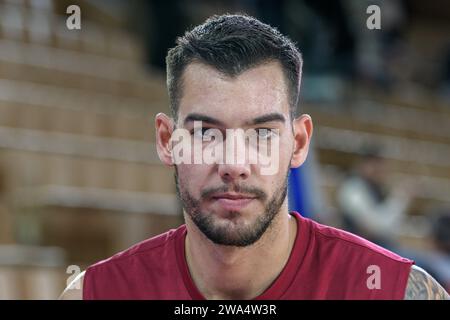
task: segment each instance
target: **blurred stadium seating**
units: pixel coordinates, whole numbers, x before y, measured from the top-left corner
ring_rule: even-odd
[[[180,224],[180,209],[175,199],[172,172],[161,165],[154,151],[154,114],[167,108],[164,77],[160,74],[148,75],[142,66],[141,58],[142,52],[138,42],[117,26],[114,20],[101,19],[102,15],[93,13],[91,19],[83,20],[82,30],[69,31],[65,26],[66,18],[63,11],[58,11],[59,1],[0,1],[0,169],[4,178],[2,202],[4,221],[10,220],[9,239],[2,239],[4,244],[0,248],[0,298],[56,298],[66,285],[66,266],[76,264],[82,268],[151,235]],[[54,252],[51,246],[62,248]]]

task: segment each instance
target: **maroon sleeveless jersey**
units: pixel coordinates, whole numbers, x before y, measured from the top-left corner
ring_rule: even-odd
[[[403,299],[411,266],[414,262],[401,257],[387,250],[357,236],[335,228],[325,226],[292,212],[298,223],[297,236],[288,262],[278,277],[257,299]],[[185,245],[186,227],[183,225],[178,228],[139,243],[124,251],[91,266],[86,270],[83,289],[83,299],[204,299],[191,278],[185,257]]]

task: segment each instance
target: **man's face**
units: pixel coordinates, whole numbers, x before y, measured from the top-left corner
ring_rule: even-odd
[[[268,143],[278,142],[277,150],[271,150],[271,157],[278,157],[278,170],[272,175],[261,174],[261,164],[249,162],[244,153],[243,163],[187,164],[176,164],[176,175],[177,191],[186,214],[207,237],[216,244],[235,246],[247,246],[257,241],[267,229],[285,201],[287,186],[287,178],[294,142],[289,114],[289,97],[282,69],[278,63],[270,62],[250,69],[235,78],[229,78],[211,67],[200,63],[192,63],[186,69],[183,76],[183,92],[180,101],[176,128],[184,128],[190,132],[194,131],[194,120],[202,120],[203,130],[213,128],[220,130],[226,140],[226,129],[254,129],[258,133],[268,129],[275,129],[279,133],[271,136]],[[199,139],[195,132],[192,139]],[[231,152],[225,147],[223,153]],[[200,142],[206,144],[212,142]]]
[[[364,177],[375,183],[380,184],[384,184],[385,182],[387,170],[385,161],[381,158],[372,157],[374,158],[369,158],[364,161],[361,166],[361,172]]]

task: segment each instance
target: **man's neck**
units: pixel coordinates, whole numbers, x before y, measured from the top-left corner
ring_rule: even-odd
[[[297,230],[297,223],[294,217],[288,213],[287,208],[283,206],[264,235],[253,245],[245,247],[238,247],[218,245],[213,243],[203,235],[190,219],[186,219],[187,233],[185,246],[186,250],[186,258],[190,272],[195,284],[206,299],[252,299],[263,293],[269,287],[282,271],[288,260],[295,241]]]

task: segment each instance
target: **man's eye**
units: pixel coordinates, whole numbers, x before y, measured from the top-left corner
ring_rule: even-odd
[[[211,135],[212,137],[212,131],[214,131],[209,129],[211,128],[200,128],[202,129],[192,130],[191,133],[194,137],[194,138],[205,139],[210,137]]]
[[[256,131],[259,137],[262,138],[272,138],[272,137],[276,136],[276,134],[275,130],[270,129],[266,128],[257,128]]]

